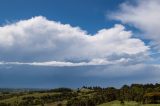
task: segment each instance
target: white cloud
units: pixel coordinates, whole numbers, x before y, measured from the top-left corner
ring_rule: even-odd
[[[51,21],[42,16],[38,16],[27,20],[22,20],[18,22],[12,24],[6,25],[0,27],[0,55],[1,53],[0,59],[3,61],[54,61],[50,63],[48,64],[53,64],[57,61],[63,61],[66,59],[85,59],[92,60],[98,58],[106,58],[114,54],[119,55],[134,55],[146,53],[149,47],[144,44],[140,39],[136,38],[132,38],[132,33],[125,30],[124,26],[120,25],[116,25],[112,28],[99,30],[97,34],[93,35],[89,35],[83,30],[78,27],[73,27],[68,24],[62,24],[59,22]],[[64,63],[65,65],[68,64],[73,64],[71,63]],[[39,62],[35,64],[40,64]]]
[[[62,67],[69,66],[67,67],[74,66],[89,66],[104,65],[118,64],[122,64],[127,63],[131,60],[130,59],[120,58],[122,59],[111,61],[109,61],[105,59],[94,59],[88,62],[75,62],[77,63],[73,62],[60,61],[56,61],[40,62],[2,62],[4,61],[0,62],[0,65],[24,65],[39,66],[53,66]]]
[[[120,7],[120,11],[119,11],[115,13],[110,14],[112,18],[122,21],[124,23],[130,24],[139,29],[144,33],[144,36],[142,37],[149,39],[153,41],[151,44],[152,46],[156,46],[156,48],[160,49],[160,29],[159,31],[160,25],[160,1],[158,0],[135,0],[137,1],[136,4],[133,5],[132,3],[123,3]]]

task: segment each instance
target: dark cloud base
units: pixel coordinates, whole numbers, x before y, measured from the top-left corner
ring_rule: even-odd
[[[109,66],[93,66],[73,67],[42,67],[38,66],[16,65],[1,65],[0,68],[0,87],[15,88],[48,88],[63,87],[67,87],[76,88],[84,86],[82,85],[91,86],[98,86],[107,87],[109,86],[120,87],[124,84],[139,83],[155,83],[159,81],[160,81],[158,78],[157,80],[155,76],[152,71],[151,73],[149,70],[153,68],[148,68],[148,72],[147,70],[141,71],[136,71],[135,73],[124,75],[121,71],[113,74],[109,70],[108,73],[103,74],[102,72],[104,72],[101,70],[107,70]],[[95,70],[97,71],[95,73],[94,69]],[[124,72],[125,74],[125,69]]]

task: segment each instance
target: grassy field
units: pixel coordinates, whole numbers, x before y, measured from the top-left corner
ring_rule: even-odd
[[[19,102],[21,101],[23,97],[32,97],[30,96],[36,97],[40,97],[48,95],[53,95],[58,94],[60,93],[35,93],[31,94],[24,94],[20,96],[17,97],[17,96],[12,97],[7,99],[1,100],[0,99],[0,104],[2,102],[6,103],[10,103]]]
[[[110,102],[99,105],[97,106],[160,106],[160,104],[140,104],[136,102],[132,101],[134,102],[126,102],[126,100],[124,104],[120,104],[120,101],[113,101],[111,102]]]
[[[160,106],[160,104],[140,104],[136,102],[133,101],[129,102],[125,102],[125,104],[120,104],[120,101],[111,101],[113,102],[105,103],[97,106]],[[45,104],[45,106],[57,106],[57,103],[52,103],[50,104]],[[65,102],[66,104],[66,102],[65,100],[63,105],[62,103],[62,106],[66,106]]]
[[[5,106],[66,106],[66,104],[68,104],[70,100],[74,100],[72,103],[76,101],[77,102],[79,103],[80,99],[81,100],[83,104],[83,102],[90,98],[98,97],[104,94],[97,94],[97,91],[86,89],[81,89],[78,91],[74,90],[70,92],[57,92],[53,91],[47,92],[22,92],[24,93],[16,92],[13,96],[13,92],[5,94],[1,93],[0,92],[0,97],[6,96],[7,97],[2,99],[1,98],[0,103],[8,103],[13,105],[2,105]],[[134,101],[130,101],[130,102],[125,101],[124,104],[121,104],[120,101],[116,100],[111,102],[105,103],[101,102],[99,103],[104,103],[96,106],[160,106],[160,104],[141,104]],[[31,104],[33,104],[34,105],[22,105],[19,103],[25,103],[26,100],[27,100],[27,104],[33,102],[35,102]],[[72,106],[80,106],[79,104],[69,105]],[[97,99],[92,101],[94,102],[93,103],[97,100],[99,100]],[[36,101],[38,101],[37,105],[36,103],[35,105]],[[31,98],[27,98],[29,97],[31,97]],[[97,101],[96,105],[98,103]],[[16,105],[19,104],[21,105]],[[89,106],[91,105],[86,105]],[[28,99],[24,99],[26,98]],[[73,98],[74,96],[74,99]]]
[[[121,102],[119,101],[114,101],[110,102],[99,105],[97,106],[160,106],[160,104],[141,104],[133,101],[127,102],[126,100],[124,104],[119,103]],[[24,97],[32,96],[36,97],[40,97],[46,95],[53,95],[58,93],[49,93],[51,94],[45,93],[35,93],[33,94],[29,94],[20,96],[17,98],[18,97],[13,97],[8,99],[2,100],[0,102],[14,103],[14,102],[18,100],[18,101],[22,101],[20,100]],[[59,102],[60,103],[62,104],[62,106],[66,106],[67,101],[63,100],[65,101],[51,103],[43,105],[46,106],[57,106]],[[36,105],[39,106],[43,106],[41,105]]]

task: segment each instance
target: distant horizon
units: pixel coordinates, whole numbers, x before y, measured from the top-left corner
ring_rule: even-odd
[[[11,89],[15,90],[19,90],[17,89],[24,90],[22,89],[27,90],[49,90],[63,88],[76,89],[80,89],[84,87],[94,87],[107,88],[113,87],[114,88],[119,89],[126,85],[129,86],[136,84],[141,85],[147,85],[154,84],[152,85],[160,84],[160,83],[133,83],[129,84],[125,84],[119,87],[111,86],[103,86],[105,87],[96,85],[94,86],[83,86],[75,88],[67,87],[64,86],[60,87],[46,88],[19,88],[5,87],[0,87],[0,91],[2,89],[10,89],[13,90]]]

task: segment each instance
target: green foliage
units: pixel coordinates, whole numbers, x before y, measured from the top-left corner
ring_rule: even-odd
[[[97,86],[95,87],[87,87],[85,86],[76,90],[74,90],[67,88],[59,88],[48,90],[33,91],[13,92],[6,91],[6,90],[0,93],[0,106],[96,106],[100,104],[107,103],[116,104],[116,103],[120,104],[114,106],[125,106],[130,105],[130,103],[134,104],[134,103],[138,106],[148,106],[145,104],[153,104],[160,103],[160,84],[154,84],[156,85],[150,84],[143,85],[141,84],[133,84],[129,86],[127,85],[122,86],[120,89],[112,88],[114,87],[102,88]],[[112,102],[112,101],[116,101],[117,102]],[[134,101],[134,102],[130,102],[130,101]],[[109,106],[111,105],[106,105]]]

